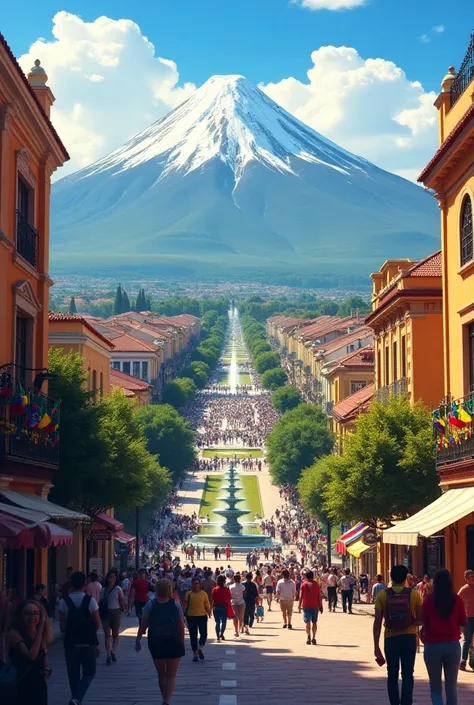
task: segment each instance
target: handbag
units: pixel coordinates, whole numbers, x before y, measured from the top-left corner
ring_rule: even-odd
[[[227,617],[228,619],[232,619],[236,616],[235,615],[234,611],[230,602],[228,602],[227,605]]]
[[[111,593],[118,585],[114,585],[109,591],[106,591],[104,596],[99,602],[99,613],[101,621],[106,621],[108,617],[109,612],[108,599]]]

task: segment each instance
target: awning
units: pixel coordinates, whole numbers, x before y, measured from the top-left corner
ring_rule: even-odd
[[[114,537],[114,538],[120,542],[126,544],[134,542],[136,539],[136,537],[132,536],[125,532],[117,531]]]
[[[375,548],[376,544],[370,545],[365,544],[362,540],[358,540],[347,547],[347,551],[352,557],[358,558],[364,553],[369,550]]]
[[[13,504],[28,510],[39,511],[48,515],[50,519],[60,520],[89,521],[89,517],[82,513],[65,508],[43,499],[35,495],[11,490],[2,490],[0,493],[5,499]]]
[[[29,512],[26,510],[20,510],[24,515],[31,514],[29,518],[14,515],[9,512],[0,511],[0,544],[8,549],[33,548],[47,548],[53,546],[72,545],[73,539],[73,535],[71,531],[47,521],[37,522],[38,516],[44,516],[39,513]]]
[[[24,520],[31,525],[38,524],[47,521],[50,517],[45,513],[26,509],[0,502],[0,512],[3,514],[7,514],[17,519]]]
[[[33,548],[35,544],[35,536],[30,523],[17,517],[14,517],[8,514],[4,514],[0,512],[0,544],[7,549]]]
[[[436,500],[426,507],[412,516],[387,530],[383,531],[383,542],[393,544],[409,546],[417,546],[420,538],[432,536],[438,532],[474,511],[474,486],[451,489],[447,491]]]
[[[58,546],[71,546],[73,542],[73,533],[67,529],[50,522],[46,522],[39,525],[38,531],[41,531],[43,539],[45,543],[45,547]]]
[[[336,549],[337,553],[341,555],[345,555],[347,551],[347,546],[360,538],[364,532],[368,527],[364,522],[360,522],[348,530],[342,534],[336,542]]]
[[[96,521],[107,526],[116,532],[118,531],[122,531],[124,527],[123,523],[108,515],[104,513],[100,513],[95,516]]]

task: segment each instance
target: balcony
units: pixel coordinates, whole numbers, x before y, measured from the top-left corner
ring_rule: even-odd
[[[474,33],[471,33],[471,37],[465,57],[457,75],[450,89],[450,104],[452,108],[474,78]]]
[[[17,209],[17,229],[16,244],[17,252],[30,264],[34,267],[36,267],[37,261],[38,232],[30,225],[25,217]]]
[[[35,388],[25,389],[22,382],[14,376],[14,365],[7,365],[0,368],[0,469],[3,459],[19,461],[47,466],[57,470],[59,455],[59,403],[39,391]]]
[[[474,391],[467,396],[456,400],[448,400],[437,409],[432,412],[434,437],[437,454],[437,469],[452,463],[465,460],[474,460]]]
[[[379,389],[375,391],[375,398],[377,402],[383,403],[387,403],[391,396],[395,397],[399,397],[404,395],[408,393],[408,378],[402,378],[395,381],[391,384],[384,386]]]

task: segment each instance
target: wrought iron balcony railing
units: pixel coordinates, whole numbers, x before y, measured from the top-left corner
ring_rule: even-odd
[[[59,416],[60,404],[35,388],[25,389],[24,383],[15,374],[15,365],[5,365],[0,368],[0,457],[7,457],[35,462],[57,468],[59,456]]]
[[[391,384],[382,387],[375,391],[375,396],[377,402],[386,403],[391,396],[395,397],[399,397],[404,395],[408,393],[408,378],[402,378],[395,381]]]
[[[17,217],[16,247],[19,254],[34,267],[36,267],[37,263],[38,232],[17,209],[16,213]]]
[[[474,78],[474,31],[471,36],[467,51],[458,73],[452,84],[450,91],[450,103],[451,107],[457,102],[464,91]]]
[[[462,460],[474,459],[474,391],[467,396],[457,399],[448,398],[446,402],[432,412],[434,440],[437,453],[437,468]]]

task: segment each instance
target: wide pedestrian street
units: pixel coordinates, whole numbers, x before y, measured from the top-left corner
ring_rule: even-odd
[[[379,668],[374,662],[372,651],[372,621],[368,614],[370,607],[356,605],[357,614],[352,615],[324,613],[320,618],[317,646],[306,646],[302,615],[294,614],[294,631],[283,630],[278,608],[275,604],[271,612],[266,611],[264,622],[253,627],[250,636],[233,637],[233,628],[228,624],[225,643],[217,644],[212,636],[205,649],[206,661],[192,663],[188,637],[186,637],[186,655],[181,662],[173,705],[189,705],[191,700],[208,705],[244,705],[258,701],[259,705],[292,705],[305,702],[326,704],[347,702],[353,705],[388,703],[385,687],[385,668]],[[104,705],[109,702],[124,705],[155,705],[161,702],[155,671],[144,639],[141,654],[135,652],[136,619],[125,616],[117,664],[106,667],[103,647],[98,663],[97,676],[84,701],[85,705]],[[61,644],[57,642],[51,647],[50,658],[54,673],[50,681],[50,705],[66,705],[69,695],[67,678]],[[415,705],[431,705],[423,656],[420,652],[415,671]],[[474,703],[474,672],[460,673],[459,705]],[[214,621],[209,620],[209,633],[213,631]]]

